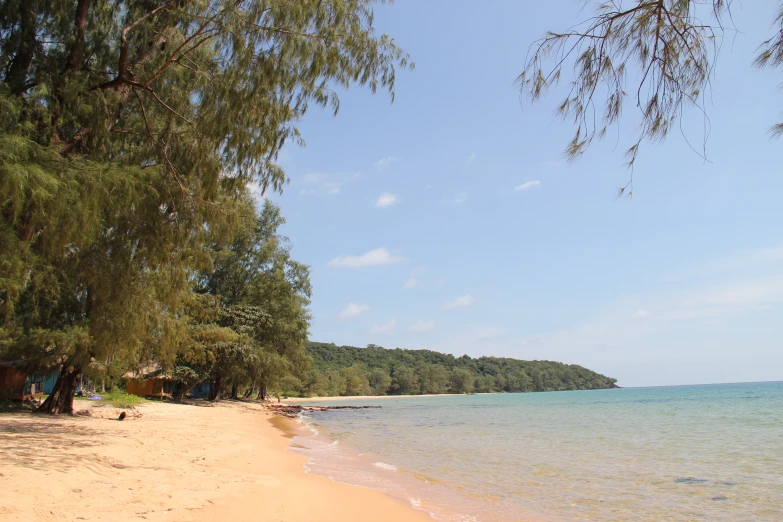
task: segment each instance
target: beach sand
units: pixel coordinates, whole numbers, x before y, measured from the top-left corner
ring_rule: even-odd
[[[120,411],[109,407],[95,408],[85,401],[77,401],[76,406],[110,418],[71,416],[52,417],[27,414],[0,414],[0,521],[88,520],[216,521],[238,520],[298,522],[431,521],[425,514],[375,491],[334,482],[324,477],[304,473],[305,457],[285,450],[291,443],[284,430],[293,428],[292,422],[264,411],[260,405],[225,402],[214,405],[196,406],[148,403],[136,409],[142,416],[119,421],[115,420]]]

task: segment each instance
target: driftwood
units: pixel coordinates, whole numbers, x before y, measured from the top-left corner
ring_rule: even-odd
[[[294,405],[268,404],[264,407],[277,414],[289,418],[296,418],[302,411],[323,411],[345,409],[374,409],[381,408],[381,406],[314,406],[310,407]]]

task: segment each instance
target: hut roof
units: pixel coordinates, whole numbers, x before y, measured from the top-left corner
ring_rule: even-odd
[[[127,372],[123,375],[123,378],[128,379],[168,379],[172,377],[169,374],[164,372],[158,363],[153,362],[145,366],[140,367],[134,370]]]

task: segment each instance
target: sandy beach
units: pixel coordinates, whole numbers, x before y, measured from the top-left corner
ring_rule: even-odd
[[[307,458],[285,450],[291,445],[285,431],[292,422],[267,412],[259,405],[223,402],[213,406],[195,406],[147,403],[137,409],[141,415],[117,422],[113,408],[93,408],[94,412],[109,418],[78,416],[51,417],[27,414],[0,414],[0,519],[5,521],[86,520],[137,520],[202,521],[247,520],[276,522],[319,521],[429,521],[430,517],[376,491],[333,482],[324,477],[306,474],[303,465]],[[83,410],[94,405],[80,401],[75,404]]]

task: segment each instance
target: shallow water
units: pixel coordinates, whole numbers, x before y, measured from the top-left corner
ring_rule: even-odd
[[[381,409],[311,412],[302,421],[318,431],[318,436],[297,436],[297,450],[309,456],[308,470],[345,482],[381,490],[428,512],[440,520],[580,520],[625,521],[641,520],[783,521],[783,382],[562,392],[368,400],[355,404],[380,405]]]

